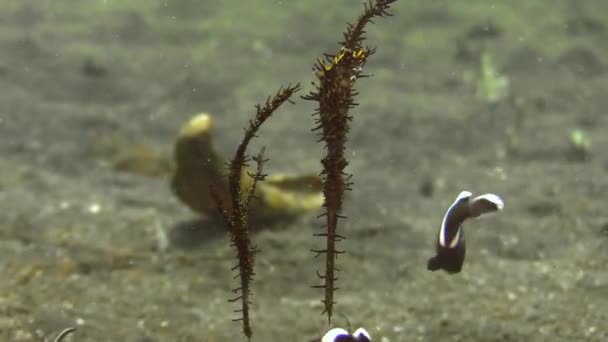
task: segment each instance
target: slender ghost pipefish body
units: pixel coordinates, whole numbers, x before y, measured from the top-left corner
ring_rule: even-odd
[[[473,198],[472,192],[466,191],[462,191],[446,212],[441,223],[436,245],[436,255],[428,260],[427,269],[431,271],[442,269],[447,272],[452,274],[461,272],[466,252],[466,248],[463,229],[462,225],[464,221],[470,218],[478,217],[484,214],[500,211],[504,208],[504,202],[500,197],[494,194],[484,194]]]

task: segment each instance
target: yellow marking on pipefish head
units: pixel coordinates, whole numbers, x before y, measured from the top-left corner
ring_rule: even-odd
[[[348,53],[351,58],[358,60],[365,60],[367,57],[367,51],[364,49],[349,50],[351,49],[342,48],[340,52],[331,59],[331,64],[327,65],[324,61],[319,58],[318,61],[319,65],[326,71],[330,71],[333,67],[339,64],[344,58]]]
[[[354,51],[353,50],[352,57],[356,59],[361,59],[366,58],[366,51],[363,49],[358,49]]]
[[[326,71],[332,70],[331,69],[333,65],[328,65],[320,58],[318,58],[317,61],[320,67],[321,67]]]
[[[345,54],[345,52],[343,49],[339,54],[335,56],[332,62],[333,65],[336,65],[341,61]]]

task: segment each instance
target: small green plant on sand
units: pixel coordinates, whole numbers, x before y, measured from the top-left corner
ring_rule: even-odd
[[[569,138],[570,154],[573,159],[579,161],[586,161],[590,159],[591,155],[591,151],[592,145],[591,140],[587,133],[579,129],[573,129],[570,133]]]
[[[476,97],[485,104],[489,112],[491,122],[497,114],[497,108],[500,103],[505,103],[512,108],[509,110],[513,112],[505,129],[506,141],[497,147],[497,154],[500,156],[511,155],[517,153],[521,147],[522,143],[521,134],[524,124],[524,109],[525,99],[511,94],[509,77],[499,72],[492,56],[489,52],[483,52],[480,58],[480,64],[476,84]]]
[[[481,56],[480,61],[479,77],[477,81],[477,88],[476,93],[477,97],[486,103],[490,104],[494,104],[505,98],[508,94],[509,90],[509,80],[507,76],[500,74],[495,65],[492,57],[488,52],[484,52]]]

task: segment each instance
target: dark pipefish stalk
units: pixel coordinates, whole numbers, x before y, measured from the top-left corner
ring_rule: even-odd
[[[235,154],[228,166],[228,174],[230,198],[231,203],[228,207],[222,203],[216,191],[212,189],[221,214],[229,231],[232,246],[236,248],[238,261],[232,270],[238,270],[238,274],[234,277],[240,279],[240,285],[232,291],[238,296],[228,301],[232,302],[241,301],[241,309],[234,312],[240,312],[242,316],[234,320],[243,322],[243,333],[249,340],[252,335],[249,313],[251,290],[251,283],[255,274],[254,269],[255,255],[257,248],[252,245],[249,233],[249,203],[253,196],[258,181],[264,181],[266,176],[262,171],[265,160],[263,156],[264,148],[257,156],[252,158],[257,165],[256,172],[246,172],[252,180],[251,187],[247,189],[242,189],[241,179],[243,170],[248,167],[249,158],[246,154],[247,147],[261,126],[281,104],[289,100],[292,95],[300,89],[297,83],[294,87],[290,85],[285,88],[281,88],[273,98],[268,98],[263,106],[256,105],[256,115],[254,119],[249,121],[249,127],[245,129],[243,138],[239,145]]]
[[[312,84],[317,88],[302,99],[317,101],[319,105],[315,112],[317,126],[312,130],[319,131],[320,141],[324,141],[327,151],[326,155],[321,161],[323,168],[322,174],[325,212],[320,216],[325,216],[326,220],[324,227],[327,231],[314,235],[325,237],[326,245],[324,249],[313,250],[317,255],[325,254],[326,258],[325,273],[316,272],[318,276],[323,283],[312,287],[324,289],[324,311],[330,324],[333,311],[333,292],[338,288],[334,285],[337,278],[335,274],[338,269],[334,262],[338,254],[345,252],[337,249],[336,243],[344,239],[344,236],[337,233],[338,219],[345,217],[341,214],[345,189],[350,191],[349,175],[344,171],[348,163],[344,153],[346,148],[347,134],[350,128],[349,124],[353,117],[349,115],[349,110],[357,105],[352,98],[358,94],[354,87],[357,79],[366,76],[361,73],[365,63],[374,50],[362,46],[365,36],[365,24],[372,22],[372,18],[389,16],[388,9],[395,0],[376,0],[365,4],[364,12],[360,15],[355,24],[348,23],[347,30],[343,35],[345,39],[340,43],[341,49],[336,55],[325,54],[325,60],[319,59],[313,67],[319,82]]]

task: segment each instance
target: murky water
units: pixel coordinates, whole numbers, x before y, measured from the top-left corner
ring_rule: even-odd
[[[314,90],[312,66],[323,53],[338,54],[343,31],[364,9],[358,1],[62,1],[5,0],[0,5],[0,334],[2,341],[51,341],[63,328],[78,328],[63,341],[230,341],[243,339],[237,304],[228,302],[238,284],[231,269],[237,262],[222,221],[196,213],[176,198],[169,183],[175,168],[173,155],[180,128],[198,113],[207,112],[214,122],[208,133],[219,160],[231,159],[256,106],[288,84],[300,83],[302,89],[263,125],[248,151],[253,156],[265,145],[265,169],[271,176],[319,174],[325,150],[313,131],[315,104],[300,97]],[[374,77],[359,79],[346,152],[353,184],[345,199],[341,235],[338,279],[332,327],[365,328],[375,341],[608,341],[608,217],[605,204],[608,196],[606,115],[608,80],[608,3],[597,1],[426,2],[401,0],[389,9],[393,16],[374,20],[363,46],[376,47],[362,71]],[[310,250],[325,248],[317,210],[286,220],[254,224],[252,239],[257,248],[250,314],[254,341],[310,341],[329,330],[323,307],[316,273],[325,263]],[[443,216],[462,190],[499,195],[505,208],[495,215],[463,222],[467,254],[459,274],[427,270],[428,259],[434,256]],[[454,230],[443,239],[452,242]]]

